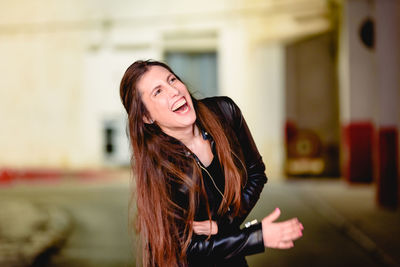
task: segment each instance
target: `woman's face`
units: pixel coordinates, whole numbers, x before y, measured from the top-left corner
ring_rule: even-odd
[[[192,101],[186,86],[171,73],[166,69],[160,66],[150,66],[147,72],[142,76],[137,85],[142,100],[150,114],[150,118],[142,118],[148,123],[152,122],[149,119],[153,120],[165,133],[169,134],[174,131],[181,130],[184,128],[192,127],[196,119],[196,116]]]

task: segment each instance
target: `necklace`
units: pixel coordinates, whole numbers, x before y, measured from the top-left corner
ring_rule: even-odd
[[[197,162],[198,164],[201,169],[205,171],[210,178],[214,186],[221,196],[224,202],[228,204],[224,195],[218,187],[215,182],[212,176],[205,167],[203,167],[201,163],[198,160]],[[228,207],[228,211],[230,211],[229,205]]]

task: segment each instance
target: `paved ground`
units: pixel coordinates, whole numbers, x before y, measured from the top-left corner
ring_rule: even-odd
[[[35,259],[39,257],[43,252],[55,247],[59,247],[68,235],[71,224],[71,219],[69,215],[61,209],[56,207],[36,205],[26,201],[9,199],[11,200],[0,201],[0,266],[28,266],[33,264]]]
[[[400,258],[398,254],[400,247],[398,243],[400,236],[400,212],[387,210],[378,207],[375,203],[375,187],[371,185],[349,185],[341,180],[293,180],[282,183],[271,181],[264,191],[262,197],[255,210],[249,217],[262,218],[264,210],[271,211],[276,205],[282,209],[282,220],[297,216],[305,227],[303,238],[297,241],[293,249],[286,251],[270,250],[265,253],[249,257],[250,266],[364,266],[400,266]]]
[[[400,266],[399,246],[400,230],[400,212],[382,209],[375,205],[375,189],[373,185],[349,185],[342,180],[322,179],[298,179],[296,180],[270,180],[264,190],[261,198],[254,211],[250,214],[249,219],[260,219],[277,207],[282,210],[281,221],[295,216],[301,220],[305,228],[303,238],[297,241],[294,248],[285,251],[268,249],[263,253],[248,257],[249,264],[254,267],[261,266]],[[13,226],[26,224],[31,217],[31,226],[45,218],[32,214],[57,210],[59,214],[63,214],[64,222],[69,222],[70,229],[65,236],[65,241],[58,250],[52,250],[35,262],[34,266],[105,266],[135,266],[132,246],[128,233],[127,217],[129,190],[129,173],[123,172],[112,179],[95,179],[88,181],[68,179],[49,184],[49,182],[21,183],[12,185],[0,186],[0,203],[20,203],[20,208],[25,206],[25,212],[14,212],[8,211],[8,215],[0,210],[0,243],[5,244],[4,233],[12,233]],[[21,255],[20,248],[9,250],[7,255]],[[1,264],[2,254],[0,245],[0,266],[12,266]],[[18,229],[37,229],[33,227],[22,227]],[[12,204],[7,204],[12,211]]]
[[[16,201],[30,203],[36,206],[42,206],[55,207],[66,212],[71,218],[71,229],[62,247],[57,251],[52,251],[34,263],[35,266],[134,266],[134,261],[131,251],[131,243],[128,237],[127,212],[129,190],[126,176],[113,180],[107,179],[82,181],[76,180],[69,181],[65,180],[50,184],[46,182],[40,183],[19,184],[11,187],[0,189],[0,202],[7,201]],[[22,214],[13,220],[22,222],[26,218]]]

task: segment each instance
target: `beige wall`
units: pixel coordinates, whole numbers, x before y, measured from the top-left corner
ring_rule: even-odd
[[[339,72],[340,82],[340,99],[341,107],[340,112],[342,123],[348,123],[352,121],[372,121],[376,113],[375,97],[377,83],[375,57],[375,53],[373,49],[368,49],[361,41],[359,32],[362,22],[369,17],[374,19],[374,3],[366,0],[346,0],[343,5],[343,25],[340,40],[340,52],[339,56],[340,60]]]
[[[279,174],[282,163],[283,113],[283,80],[284,44],[302,36],[326,31],[330,27],[325,15],[327,11],[325,1],[221,1],[154,1],[129,1],[125,0],[111,1],[25,1],[0,3],[0,44],[1,62],[0,97],[1,141],[0,166],[33,166],[77,168],[99,167],[104,165],[102,128],[104,121],[123,118],[124,114],[119,99],[118,90],[119,82],[126,67],[136,59],[145,58],[161,59],[166,50],[217,51],[220,94],[232,97],[241,107],[269,169],[268,173]],[[120,153],[127,155],[127,150]]]
[[[0,84],[0,98],[1,138],[0,145],[2,152],[0,158],[0,164],[5,166],[44,165],[66,166],[74,164],[70,154],[78,150],[79,130],[77,126],[80,121],[80,108],[83,104],[81,87],[82,81],[82,43],[80,33],[49,33],[0,35],[0,56],[2,60],[0,64],[1,77]]]

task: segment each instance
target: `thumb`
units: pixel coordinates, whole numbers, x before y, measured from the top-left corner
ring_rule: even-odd
[[[278,208],[277,207],[274,211],[264,218],[264,220],[268,222],[272,222],[278,219],[281,213],[280,209]]]

